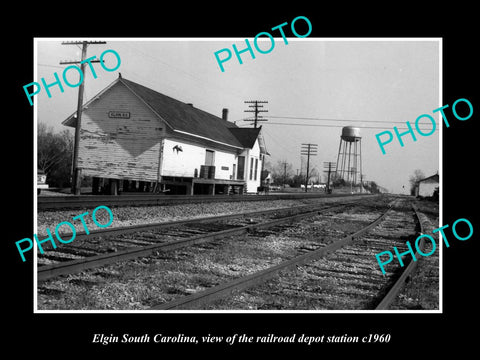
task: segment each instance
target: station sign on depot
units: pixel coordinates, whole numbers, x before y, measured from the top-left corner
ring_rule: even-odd
[[[253,46],[259,54],[266,54],[272,52],[275,46],[275,41],[273,36],[268,32],[260,32],[255,37],[253,41]],[[304,16],[298,16],[291,21],[290,28],[292,33],[298,38],[304,38],[310,35],[312,31],[312,25],[309,19]],[[232,44],[233,53],[241,66],[243,62],[241,55],[245,53],[249,53],[252,59],[256,59],[255,53],[249,40],[250,39],[245,39],[245,48],[239,49],[236,44]],[[228,48],[223,48],[214,53],[217,62],[222,72],[225,72],[224,63],[228,61],[232,58],[232,51]],[[274,31],[278,30],[283,39],[285,45],[288,45],[288,41],[283,28],[289,24],[285,22],[270,29]],[[305,34],[300,34],[297,30],[297,26],[300,28],[296,22],[305,23],[309,27]],[[268,37],[270,41],[270,44],[266,46],[259,46],[258,39],[261,37]]]

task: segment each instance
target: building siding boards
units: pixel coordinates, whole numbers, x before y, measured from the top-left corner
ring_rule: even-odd
[[[439,175],[437,174],[418,181],[415,191],[415,195],[417,196],[424,197],[431,197],[439,186]]]
[[[257,188],[259,187],[261,183],[260,178],[261,165],[260,150],[258,139],[256,139],[253,147],[250,151],[250,157],[253,165],[252,168],[254,172],[252,179],[247,182],[247,192],[257,192]],[[255,166],[255,163],[257,163],[257,166]]]
[[[219,151],[215,153],[215,179],[228,180],[232,179],[231,175],[233,164],[236,164],[236,155],[234,154]]]
[[[434,182],[430,183],[420,183],[419,186],[419,191],[418,196],[425,197],[429,197],[433,196],[435,189],[439,186],[438,182],[436,183],[432,183]]]
[[[260,147],[257,139],[253,145],[252,149],[245,149],[240,155],[245,157],[245,165],[244,176],[243,178],[246,182],[246,189],[247,193],[256,193],[257,189],[260,185],[260,173],[262,168],[260,154]],[[257,162],[257,167],[255,166],[255,162]],[[256,170],[256,177],[255,174],[255,168]]]
[[[435,191],[439,186],[438,178],[437,180],[433,179],[432,179],[424,181],[420,181],[418,185],[418,195],[416,196],[425,197],[432,197]]]
[[[194,178],[195,174],[195,169],[197,169],[197,177],[200,173],[200,166],[205,165],[206,155],[207,150],[214,150],[215,179],[230,180],[231,169],[235,161],[235,153],[229,153],[212,148],[207,148],[172,139],[165,139],[162,169],[161,176],[182,177]],[[173,149],[176,147],[181,147],[182,151],[177,151]],[[227,167],[228,170],[222,169],[222,167]]]
[[[82,113],[82,126],[80,134],[79,166],[82,170],[82,175],[118,179],[157,181],[160,145],[161,138],[165,135],[165,126],[162,121],[122,84],[118,82],[100,97],[91,103]],[[109,111],[130,112],[130,118],[109,117]]]

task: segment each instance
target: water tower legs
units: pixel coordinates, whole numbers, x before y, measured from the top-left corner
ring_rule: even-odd
[[[336,177],[341,178],[350,183],[357,186],[361,181],[362,166],[361,151],[361,138],[357,138],[353,141],[347,141],[341,137],[340,140],[338,153],[337,158]],[[353,143],[353,149],[351,148]]]

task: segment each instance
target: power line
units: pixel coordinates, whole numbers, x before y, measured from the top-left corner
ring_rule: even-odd
[[[253,112],[254,114],[254,119],[245,119],[242,121],[250,121],[254,122],[254,128],[257,128],[257,122],[263,122],[268,120],[266,119],[265,119],[260,115],[257,114],[264,112],[268,112],[268,110],[263,110],[259,109],[264,107],[263,106],[258,104],[265,104],[269,102],[267,101],[261,101],[255,100],[253,101],[244,101],[244,103],[249,104],[254,104],[247,107],[252,108],[254,109],[252,110],[244,110],[244,112]]]
[[[355,119],[341,119],[327,118],[305,117],[282,116],[269,116],[270,118],[289,119],[307,120],[322,121],[335,121],[354,122],[358,122],[379,123],[384,123],[401,124],[405,124],[405,122],[395,121],[386,121]]]
[[[64,67],[60,66],[53,65],[43,64],[37,64],[38,66],[42,66],[55,68],[59,68],[64,69]]]
[[[274,136],[269,132],[267,132],[265,128],[262,128],[262,132],[266,135],[272,140],[281,148],[285,151],[287,152],[291,152],[292,150],[291,148],[289,149],[285,147],[285,141],[283,141]]]
[[[275,125],[299,126],[316,127],[337,127],[342,128],[346,126],[344,125],[335,125],[315,124],[308,124],[290,123],[286,123],[268,122],[268,124]],[[359,128],[376,129],[390,129],[392,128],[387,126],[383,127],[365,126],[358,126]],[[399,128],[397,127],[398,130],[408,130],[408,128]],[[421,128],[421,130],[429,130],[431,129]]]

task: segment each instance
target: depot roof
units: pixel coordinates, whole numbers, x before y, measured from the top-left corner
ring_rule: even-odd
[[[419,180],[418,183],[423,182],[434,183],[438,183],[439,181],[439,176],[440,175],[436,174],[429,177]]]
[[[190,104],[185,103],[134,82],[126,79],[120,76],[115,81],[84,105],[84,110],[92,102],[100,97],[116,84],[120,83],[127,87],[131,92],[139,98],[162,120],[173,130],[182,133],[222,143],[237,148],[252,147],[259,134],[260,129],[253,129],[239,128],[233,123],[194,107]],[[64,125],[74,127],[76,126],[76,111],[61,123]]]

